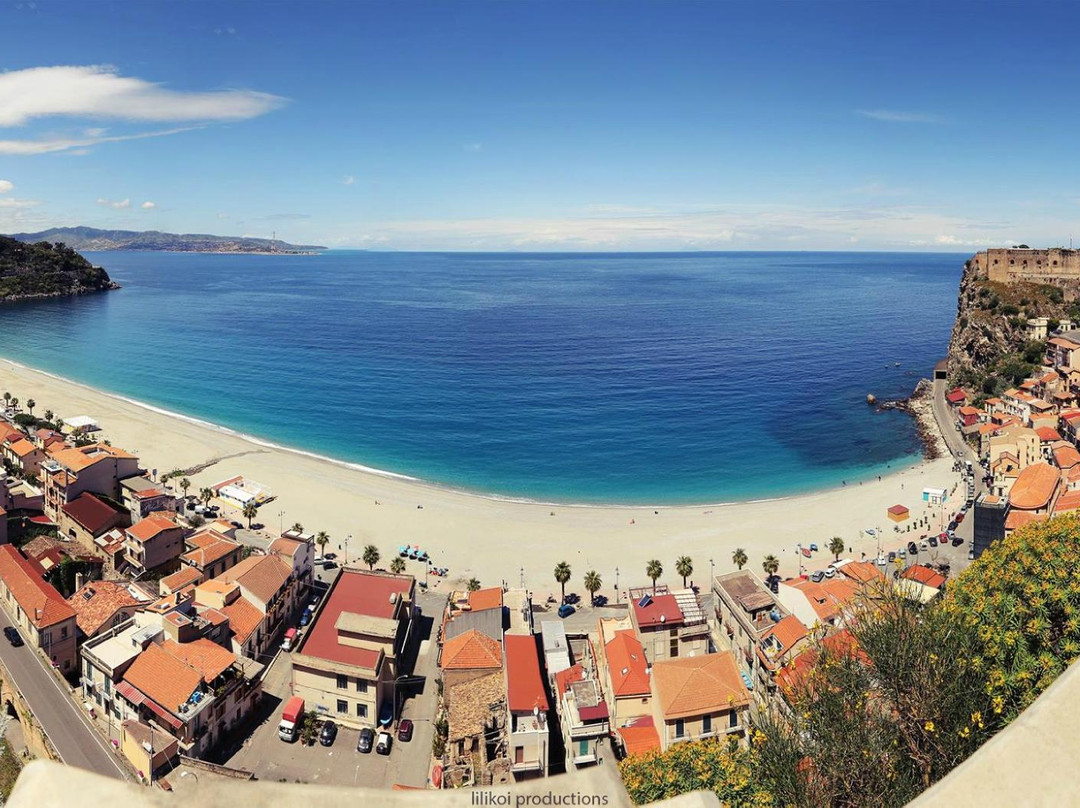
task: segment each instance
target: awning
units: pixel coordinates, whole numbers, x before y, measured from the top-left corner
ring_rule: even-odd
[[[145,699],[145,704],[149,709],[161,718],[168,724],[175,729],[179,729],[184,725],[181,721],[155,702],[149,699]]]
[[[120,681],[115,687],[117,694],[123,697],[134,705],[139,706],[146,703],[147,699],[141,692],[125,681]]]

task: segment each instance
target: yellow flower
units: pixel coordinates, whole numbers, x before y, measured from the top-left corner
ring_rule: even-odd
[[[958,731],[958,735],[962,738],[968,738],[970,735],[970,728],[966,727]]]
[[[931,662],[936,662],[938,659],[937,655],[933,653],[930,653],[929,658]]]
[[[935,726],[933,721],[926,721],[924,725],[924,729],[928,732],[933,733],[935,730]]]
[[[993,709],[996,715],[1002,712],[1004,705],[1004,700],[1002,696],[998,695],[993,698]]]

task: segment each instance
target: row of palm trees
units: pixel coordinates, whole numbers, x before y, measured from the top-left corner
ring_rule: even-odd
[[[19,399],[15,397],[9,392],[5,391],[2,397],[5,402],[5,406],[14,409],[18,409],[19,403]],[[35,400],[31,398],[26,401],[26,406],[28,411],[31,416],[33,415],[33,408],[38,405]],[[47,411],[44,419],[51,422],[51,411]]]

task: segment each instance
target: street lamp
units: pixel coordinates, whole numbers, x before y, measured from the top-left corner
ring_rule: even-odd
[[[284,510],[279,510],[279,534],[283,534],[283,518],[285,513]]]
[[[348,566],[348,549],[349,541],[351,538],[351,534],[347,534],[345,539],[344,556],[344,566]]]
[[[616,579],[615,585],[616,597],[616,602],[619,603],[621,598],[619,588],[619,568],[617,565],[615,569]]]

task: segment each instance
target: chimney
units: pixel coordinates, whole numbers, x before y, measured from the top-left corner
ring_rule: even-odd
[[[77,591],[81,590],[84,584],[84,574],[81,572],[76,572],[75,579],[75,590]]]

